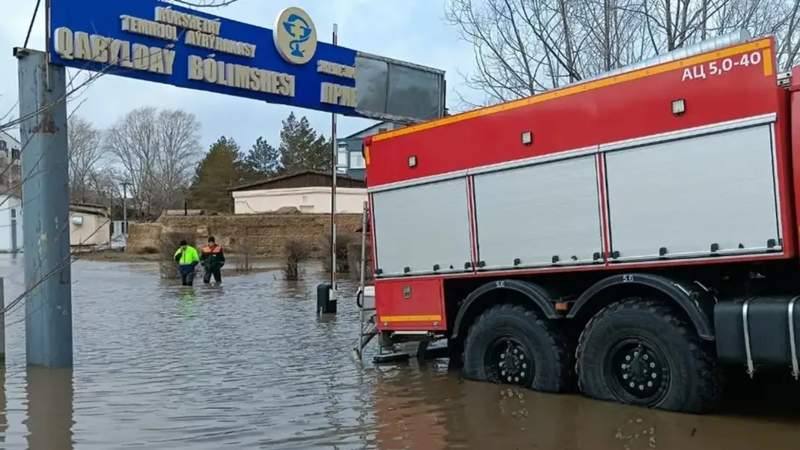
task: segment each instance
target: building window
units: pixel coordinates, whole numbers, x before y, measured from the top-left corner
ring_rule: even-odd
[[[346,146],[342,146],[340,145],[338,149],[337,158],[337,168],[348,168],[348,161],[347,156],[348,154]]]
[[[350,169],[366,169],[364,157],[361,152],[350,152],[350,166],[349,164]]]

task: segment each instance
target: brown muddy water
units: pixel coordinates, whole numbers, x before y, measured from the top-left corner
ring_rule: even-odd
[[[357,332],[357,310],[353,301],[340,301],[340,315],[324,319],[315,318],[315,284],[325,276],[315,267],[307,267],[305,282],[283,282],[279,272],[264,272],[227,278],[224,287],[185,289],[159,279],[156,265],[78,261],[73,268],[75,366],[72,371],[25,369],[23,311],[14,311],[9,318],[7,370],[0,373],[0,448],[63,449],[118,449],[327,448],[436,449],[440,448],[622,450],[655,449],[698,450],[800,449],[800,397],[797,385],[767,379],[753,385],[735,382],[728,390],[729,401],[720,414],[699,416],[664,413],[587,400],[575,395],[545,395],[523,390],[463,381],[444,359],[378,367],[354,364],[350,351]],[[23,278],[22,260],[0,255],[0,276],[6,277],[7,300],[20,291]]]

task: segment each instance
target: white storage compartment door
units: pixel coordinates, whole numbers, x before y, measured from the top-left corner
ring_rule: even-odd
[[[551,265],[555,255],[561,264],[593,263],[594,254],[602,251],[597,176],[595,157],[592,155],[478,175],[474,178],[476,203],[477,229],[480,259],[487,268],[500,268]]]
[[[779,245],[781,236],[778,216],[773,156],[772,125],[759,125],[609,152],[606,157],[612,251],[620,252],[618,260],[659,258],[660,248],[667,248],[666,257],[697,256],[709,255],[714,244],[719,254],[764,252],[770,239]]]
[[[434,272],[434,265],[439,265],[439,272],[465,271],[465,263],[471,262],[471,253],[466,178],[451,180],[373,193],[373,202],[377,256],[377,268],[381,270],[380,277]]]

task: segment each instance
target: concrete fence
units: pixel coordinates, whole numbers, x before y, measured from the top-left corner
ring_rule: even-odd
[[[225,248],[227,252],[266,257],[284,257],[286,243],[292,240],[299,240],[308,244],[314,257],[321,256],[325,240],[330,232],[330,216],[323,214],[264,214],[260,215],[179,216],[164,216],[154,223],[142,224],[131,224],[126,251],[136,254],[149,253],[161,253],[162,237],[165,233],[189,233],[198,236],[197,245],[204,244],[206,236],[215,236],[217,242]],[[337,216],[337,226],[340,233],[354,233],[361,227],[361,218],[360,214],[342,214]]]

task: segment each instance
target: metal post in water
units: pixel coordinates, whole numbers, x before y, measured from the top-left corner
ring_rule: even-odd
[[[28,292],[26,300],[26,345],[28,365],[56,368],[73,366],[70,247],[66,91],[65,67],[49,65],[46,53],[19,48],[13,51],[19,62],[19,98],[21,126],[23,184],[22,189],[24,225],[23,233],[25,256],[25,287]]]
[[[331,127],[332,164],[331,168],[332,178],[331,205],[331,293],[329,301],[333,303],[329,312],[336,313],[337,289],[336,279],[337,265],[337,246],[336,213],[337,176],[338,166],[337,122],[337,117],[336,113],[332,113],[331,118]],[[338,25],[334,23],[332,42],[334,46],[338,44]]]

